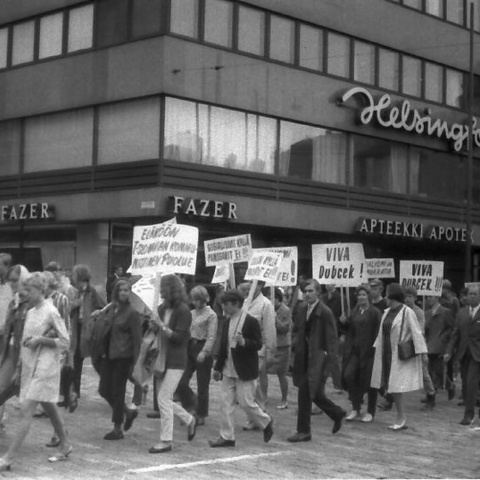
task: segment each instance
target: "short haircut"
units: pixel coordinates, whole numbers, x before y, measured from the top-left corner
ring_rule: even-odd
[[[47,289],[47,281],[43,272],[34,272],[27,276],[27,277],[25,281],[25,285],[28,286],[36,288],[44,294],[46,294],[45,293]]]
[[[59,283],[57,279],[54,274],[50,271],[43,272],[47,283],[47,287],[51,289],[52,290],[57,290],[59,286]]]
[[[364,291],[368,296],[371,292],[371,289],[369,285],[367,284],[362,284],[356,288],[356,294],[358,295],[359,292]]]
[[[316,292],[319,294],[323,291],[322,290],[320,283],[316,280],[311,278],[306,281],[307,286],[308,284],[312,284],[314,287]]]
[[[239,308],[241,308],[242,307],[244,302],[244,298],[238,290],[229,290],[222,295],[221,302],[223,304],[229,303],[229,302],[233,304],[238,304]]]
[[[6,253],[0,253],[0,263],[2,263],[5,267],[9,268],[11,266],[12,262],[12,257],[10,254]]]
[[[405,295],[411,295],[415,298],[417,298],[418,295],[416,287],[412,285],[405,287],[404,291],[405,293]]]
[[[61,271],[61,266],[58,262],[54,261],[50,261],[45,268],[45,271],[54,272]]]
[[[80,265],[75,265],[73,269],[72,276],[74,280],[74,283],[79,281],[84,282],[89,282],[91,279],[91,274],[90,270],[88,266],[83,264],[78,264]]]
[[[200,301],[206,304],[210,301],[210,297],[206,288],[202,286],[198,285],[200,286],[196,286],[191,290],[190,295],[191,299]]]

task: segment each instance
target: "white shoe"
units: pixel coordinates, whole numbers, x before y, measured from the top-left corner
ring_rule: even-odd
[[[360,413],[358,411],[352,410],[349,415],[344,419],[347,421],[352,421],[356,419],[360,416]]]
[[[373,417],[370,413],[366,413],[361,419],[362,422],[367,423],[373,422]]]

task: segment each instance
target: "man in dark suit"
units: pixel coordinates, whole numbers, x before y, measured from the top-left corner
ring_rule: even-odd
[[[220,435],[218,439],[209,442],[211,447],[235,447],[234,422],[233,416],[237,400],[250,421],[263,430],[264,442],[269,442],[273,434],[273,419],[261,409],[255,399],[256,383],[259,373],[258,351],[262,348],[262,336],[259,323],[256,318],[242,311],[244,297],[236,290],[231,290],[224,294],[221,301],[225,315],[229,317],[224,326],[218,356],[214,366],[213,379],[222,381],[223,400],[220,410]]]
[[[467,300],[469,305],[459,311],[457,315],[455,328],[454,328],[451,340],[444,358],[447,363],[451,358],[456,353],[460,362],[460,371],[464,388],[465,410],[464,417],[460,423],[463,425],[469,425],[473,422],[475,405],[478,387],[480,379],[480,285],[471,285],[468,289],[468,293]]]
[[[331,310],[320,301],[321,287],[317,281],[309,280],[304,290],[305,304],[299,307],[299,311],[294,325],[295,339],[295,352],[293,370],[293,384],[298,387],[298,403],[297,432],[288,438],[289,442],[311,441],[311,433],[310,426],[312,401],[330,417],[334,422],[332,433],[337,433],[340,429],[346,412],[325,396],[325,383],[329,371],[336,372],[340,371],[337,365],[333,368],[337,361],[337,346],[338,340],[335,319]],[[340,379],[334,377],[334,383],[340,385]]]

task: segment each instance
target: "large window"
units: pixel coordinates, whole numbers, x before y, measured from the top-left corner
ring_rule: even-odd
[[[258,55],[264,55],[265,51],[265,12],[247,7],[239,6],[238,37],[238,48],[242,51]]]
[[[426,0],[425,9],[426,7],[426,12],[432,15],[439,17],[443,17],[444,13],[444,0]]]
[[[93,29],[94,11],[93,4],[89,4],[81,7],[70,10],[69,15],[68,42],[68,52],[73,52],[93,47]]]
[[[446,20],[462,25],[464,24],[464,0],[446,0]]]
[[[383,88],[391,90],[398,91],[399,85],[399,55],[398,53],[383,49],[379,49],[379,86]]]
[[[62,54],[63,40],[63,12],[42,17],[40,21],[39,55],[39,59],[60,55]]]
[[[332,33],[328,33],[328,59],[327,70],[330,74],[342,77],[349,77],[350,53],[350,39],[345,36]]]
[[[402,89],[403,93],[413,96],[419,97],[421,96],[422,76],[422,64],[420,60],[407,56],[403,56],[403,64],[402,85]]]
[[[159,33],[161,29],[162,13],[163,13],[162,6],[162,2],[155,0],[133,0],[132,25],[132,34],[135,38]]]
[[[171,32],[184,36],[197,38],[198,34],[198,0],[171,0],[171,7],[170,28]]]
[[[25,121],[25,150],[24,169],[26,173],[38,171],[73,168],[91,165],[92,161],[93,137],[93,109],[84,109],[68,112],[41,116],[30,118]]]
[[[356,41],[354,43],[354,80],[364,83],[370,84],[374,84],[375,80],[375,48],[373,45]]]
[[[231,1],[221,0],[205,0],[205,26],[204,37],[205,41],[211,43],[223,46],[228,48],[232,48],[233,30],[233,4]]]
[[[16,120],[14,121],[6,121],[0,123],[0,176],[5,176],[19,174],[20,158],[21,121]]]
[[[159,158],[160,103],[158,98],[150,98],[102,106],[99,110],[98,141],[98,164],[107,164]]]
[[[294,21],[273,15],[270,18],[270,58],[284,62],[293,63],[294,59],[295,26]]]
[[[439,103],[443,101],[443,68],[439,65],[426,62],[425,65],[425,98],[432,101],[439,102]]]
[[[463,89],[464,77],[463,73],[457,70],[447,69],[446,72],[446,104],[457,107],[462,107],[464,102],[464,93]]]
[[[14,25],[13,30],[12,64],[15,65],[33,61],[34,57],[34,47],[35,25],[34,21],[30,21]]]
[[[323,71],[323,30],[303,24],[300,27],[300,43],[299,62],[300,66],[314,70]]]
[[[175,99],[166,98],[164,153],[166,159],[244,170],[263,173],[274,174],[276,135],[276,121],[266,117]]]
[[[128,23],[127,23],[129,8],[129,0],[103,0],[96,3],[96,23],[97,27],[95,33],[96,46],[103,47],[122,43],[128,40]]]
[[[6,67],[7,65],[8,43],[8,30],[7,28],[4,28],[0,29],[0,69]]]

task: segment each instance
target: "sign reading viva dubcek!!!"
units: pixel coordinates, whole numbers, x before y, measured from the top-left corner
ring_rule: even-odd
[[[324,244],[312,245],[312,258],[313,278],[317,280],[320,284],[332,284],[343,287],[354,287],[359,285],[364,282],[364,267],[365,259],[363,245],[359,243],[340,243],[336,244]]]
[[[442,291],[444,264],[443,262],[430,261],[400,261],[400,283],[402,287],[415,286],[418,295],[440,296]]]

